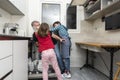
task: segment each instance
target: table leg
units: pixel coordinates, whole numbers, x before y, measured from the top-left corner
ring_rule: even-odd
[[[109,77],[110,75],[109,80],[113,80],[113,63],[114,53],[120,49],[118,48],[103,48],[110,53],[110,72]]]
[[[89,64],[88,65],[89,57],[89,52],[87,48],[86,53],[86,64],[84,65],[88,66]]]
[[[81,68],[85,67],[89,67],[89,62],[88,64],[89,58],[89,51],[90,50],[86,49],[86,63],[83,65],[84,66],[79,69],[83,69]]]
[[[113,80],[113,61],[114,53],[112,51],[110,54],[110,59],[111,57],[110,62],[110,79],[108,80]]]

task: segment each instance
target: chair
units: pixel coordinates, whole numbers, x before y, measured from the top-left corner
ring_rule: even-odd
[[[115,74],[114,79],[114,80],[120,80],[120,79],[118,79],[118,77],[120,73],[120,62],[117,63],[118,67],[118,68]]]

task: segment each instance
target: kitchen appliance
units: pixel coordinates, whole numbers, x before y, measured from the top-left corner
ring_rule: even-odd
[[[3,30],[3,33],[7,35],[18,35],[18,32],[19,24],[15,23],[5,23]]]

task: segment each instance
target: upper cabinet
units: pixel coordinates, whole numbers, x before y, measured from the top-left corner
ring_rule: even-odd
[[[24,15],[25,9],[24,11],[25,5],[25,3],[21,3],[26,0],[0,0],[0,8],[4,9],[6,11],[12,15]]]
[[[116,11],[120,11],[120,0],[81,0],[83,2],[80,2],[80,0],[75,0],[73,0],[71,4],[74,5],[76,2],[77,4],[77,1],[78,1],[78,3],[77,5],[84,6],[85,12],[85,20],[89,20],[90,21],[95,20],[95,19],[104,17],[109,14]]]
[[[71,5],[81,5],[85,3],[87,1],[85,0],[72,0]]]
[[[120,10],[120,0],[87,0],[85,4],[84,2],[85,12],[85,19],[88,20],[95,20],[95,19],[104,17],[109,14],[116,11]]]
[[[96,20],[94,19],[105,17],[107,15],[120,9],[120,0],[88,0],[84,3],[85,11],[85,20]]]

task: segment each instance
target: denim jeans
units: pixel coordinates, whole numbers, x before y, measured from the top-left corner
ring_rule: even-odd
[[[65,71],[70,71],[70,58],[64,58]]]
[[[58,63],[58,64],[62,73],[64,70],[63,60],[61,55],[60,52],[59,42],[58,41],[55,45],[54,51],[55,51]]]
[[[62,38],[66,40],[62,42],[61,45],[61,51],[64,65],[65,69],[64,67],[65,71],[70,71],[70,52],[71,44],[71,40],[68,38],[64,37]]]

